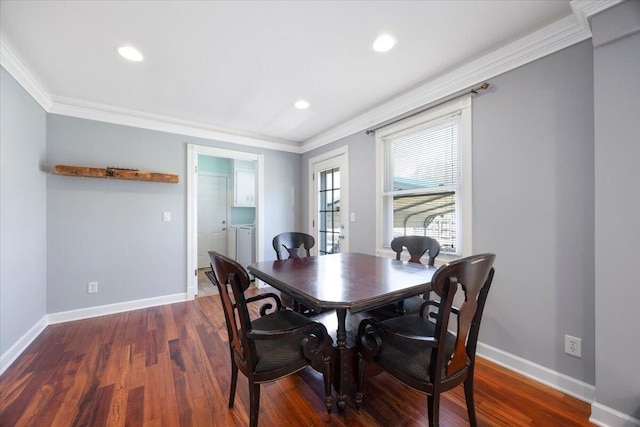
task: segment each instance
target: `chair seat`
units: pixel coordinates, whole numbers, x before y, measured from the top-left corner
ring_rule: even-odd
[[[410,346],[403,340],[390,336],[385,336],[380,352],[375,359],[377,363],[384,367],[399,371],[416,379],[423,382],[432,382],[428,375],[432,348],[428,344],[414,343]],[[421,336],[434,336],[435,325],[416,314],[412,314],[389,319],[381,322],[398,333]],[[455,341],[455,336],[447,331],[447,341],[445,347],[445,360],[448,360],[454,351]],[[443,370],[447,368],[445,363]]]
[[[402,314],[408,315],[409,314],[415,314],[419,313],[421,307],[425,300],[421,295],[407,298],[402,301],[402,307],[403,313],[399,313],[399,304],[397,303],[388,304],[384,306],[371,310],[367,311],[368,316],[380,320],[384,320],[398,316]]]
[[[255,340],[256,351],[258,359],[256,367],[256,372],[265,372],[299,364],[306,367],[307,362],[302,350],[302,341],[307,334],[302,334],[285,337],[281,339]],[[315,322],[300,314],[289,310],[283,310],[259,318],[251,322],[254,330],[270,331],[291,329],[307,325]]]

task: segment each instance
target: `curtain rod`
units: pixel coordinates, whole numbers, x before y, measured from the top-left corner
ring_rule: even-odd
[[[367,135],[376,131],[391,124],[393,124],[405,119],[411,117],[438,106],[448,102],[467,95],[474,95],[478,93],[478,91],[485,90],[489,88],[491,84],[484,82],[479,86],[468,91],[452,97],[443,100],[435,104],[419,110],[406,116],[404,116],[384,124],[373,129],[366,130]]]

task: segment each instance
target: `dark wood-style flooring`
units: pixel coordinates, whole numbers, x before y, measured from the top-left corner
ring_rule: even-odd
[[[246,379],[240,374],[234,410],[227,408],[230,377],[230,363],[224,318],[218,295],[214,295],[185,302],[49,326],[0,378],[0,426],[248,426],[248,391]],[[366,381],[362,413],[357,413],[350,398],[345,415],[334,413],[327,415],[322,398],[323,388],[321,375],[308,368],[299,374],[262,386],[260,416],[260,426],[427,426],[426,396],[403,385],[385,373]],[[476,370],[476,407],[479,426],[587,426],[590,409],[588,404],[521,376],[480,358]],[[445,394],[441,406],[441,426],[468,426],[462,387]]]

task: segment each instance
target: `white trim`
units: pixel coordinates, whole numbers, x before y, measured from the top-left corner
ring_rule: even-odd
[[[265,175],[264,177],[265,167],[264,163],[265,157],[263,154],[258,154],[257,159],[256,171],[257,171],[257,189],[256,220],[257,220],[256,227],[257,227],[256,242],[257,247],[256,254],[256,261],[261,261],[265,259],[264,248],[265,237],[264,233],[265,229],[265,193],[264,189]]]
[[[128,126],[213,140],[233,143],[246,146],[264,148],[300,154],[301,150],[298,142],[273,138],[211,126],[204,123],[183,120],[171,117],[159,115],[75,99],[49,95],[30,71],[17,58],[4,43],[0,40],[0,64],[41,106],[45,111],[49,113]]]
[[[338,157],[341,155],[348,153],[348,146],[344,145],[335,149],[320,154],[316,156],[309,159],[308,164],[311,165],[331,158]]]
[[[520,357],[483,343],[479,342],[477,349],[477,354],[482,357],[490,361],[522,375],[583,401],[590,403],[594,401],[595,397],[595,386],[586,383]]]
[[[307,152],[334,141],[379,124],[467,89],[486,80],[521,66],[589,38],[591,35],[590,31],[577,23],[577,17],[569,16],[478,59],[444,74],[440,77],[430,81],[390,101],[336,127],[304,142],[302,151]]]
[[[1,40],[0,41],[0,64],[34,99],[44,110],[48,112],[53,104],[53,102],[51,98],[39,83],[37,79],[29,72]]]
[[[192,300],[197,296],[198,276],[194,271],[197,270],[197,240],[195,236],[197,232],[197,204],[195,200],[198,181],[198,176],[196,168],[197,163],[198,147],[192,144],[187,144],[187,167],[186,171],[187,181],[187,204],[186,208],[187,212],[187,240],[186,289],[188,300]]]
[[[55,313],[47,315],[49,325],[84,319],[130,311],[140,309],[186,301],[188,296],[185,292],[175,294],[129,301],[85,308]]]
[[[472,160],[473,154],[472,127],[472,98],[469,98],[469,105],[461,110],[460,127],[461,146],[460,149],[460,179],[461,183],[460,196],[461,207],[460,212],[461,229],[460,252],[463,257],[473,255],[473,187]],[[442,255],[449,255],[444,253]]]
[[[252,147],[257,147],[296,153],[301,153],[299,145],[295,142],[278,139],[270,139],[256,135],[215,127],[202,123],[178,119],[171,117],[114,107],[103,104],[91,103],[68,98],[54,97],[54,102],[49,111],[50,113],[128,126],[213,140],[232,143]]]
[[[571,0],[570,5],[573,13],[582,27],[586,29],[591,33],[589,18],[594,15],[604,10],[614,6],[622,2],[624,0]]]
[[[315,182],[313,178],[315,166],[315,164],[336,158],[343,157],[340,161],[342,178],[341,181],[341,200],[342,198],[341,208],[348,217],[350,214],[349,199],[349,149],[348,144],[334,149],[308,159],[308,186],[309,190],[308,211],[309,216],[308,229],[308,233],[317,239],[317,234],[313,225],[317,214],[316,191]],[[344,232],[346,236],[345,251],[349,251],[350,245],[350,218],[349,217],[343,219],[344,225]],[[312,255],[317,255],[318,245],[311,249]]]
[[[0,356],[0,376],[4,373],[6,369],[10,367],[15,361],[27,348],[44,330],[48,326],[46,314],[28,331],[21,337],[4,353]]]
[[[591,406],[591,415],[588,422],[604,427],[623,427],[640,426],[640,420],[616,410],[595,402]]]

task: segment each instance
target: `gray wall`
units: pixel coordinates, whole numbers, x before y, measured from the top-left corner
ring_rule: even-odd
[[[266,207],[264,213],[264,260],[275,260],[276,256],[272,244],[273,237],[283,232],[301,230],[300,206],[307,203],[307,199],[301,199],[301,189],[307,185],[306,179],[301,178],[300,155],[296,154],[274,152],[274,154],[265,158],[264,198],[266,202]]]
[[[5,70],[0,69],[0,271],[0,354],[4,355],[11,347],[46,315],[46,175],[41,169],[45,161],[46,123],[46,113],[30,96]]]
[[[493,90],[473,100],[473,210],[474,252],[496,252],[496,278],[484,317],[481,339],[485,343],[590,384],[595,385],[594,288],[594,194],[592,46],[586,41],[492,79]],[[564,334],[582,338],[582,359],[564,354]]]
[[[640,282],[637,266],[640,248],[640,13],[640,1],[624,3],[593,17],[595,101],[595,173],[596,311],[596,402],[640,420],[640,377],[638,365],[640,358]]]
[[[590,384],[595,384],[594,361],[594,310],[593,115],[592,49],[589,42],[584,42],[490,80],[493,90],[473,100],[473,206],[474,252],[491,251],[497,253],[496,272],[480,338],[485,343]],[[351,251],[373,253],[375,249],[375,143],[373,138],[360,132],[328,146],[303,155],[303,177],[307,168],[306,159],[345,144],[349,146],[349,174],[351,190],[351,210],[356,212],[357,223],[352,223]],[[582,337],[582,360],[564,353],[564,334]]]
[[[185,176],[187,143],[248,151],[247,147],[166,133],[49,114],[47,118],[47,164],[51,168],[56,164],[64,164],[101,167],[113,166],[179,174],[180,182],[176,184],[83,178],[49,175],[47,183],[47,279],[48,287],[47,312],[51,313],[186,292],[186,180]],[[282,206],[281,201],[293,202],[289,195],[299,193],[299,155],[259,149],[253,151],[265,155],[265,177],[266,185],[265,210],[269,219],[265,227],[265,254],[271,254],[270,238],[276,230],[296,227],[294,212],[287,206]],[[98,294],[87,294],[86,289],[88,281],[98,281]],[[171,211],[171,222],[162,222],[162,211]]]

